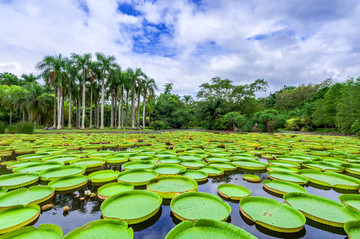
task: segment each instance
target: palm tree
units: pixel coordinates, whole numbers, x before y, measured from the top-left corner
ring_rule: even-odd
[[[146,125],[146,98],[148,93],[149,95],[149,99],[151,102],[151,99],[154,94],[155,90],[159,89],[158,88],[154,79],[152,78],[149,79],[146,75],[144,85],[142,93],[143,93],[143,129],[145,129]]]
[[[72,104],[72,93],[74,89],[73,85],[74,85],[78,76],[79,72],[79,70],[76,65],[72,60],[68,59],[66,59],[64,64],[65,71],[63,72],[66,79],[66,81],[68,88],[68,99],[69,107],[68,112],[69,110],[68,117],[68,129],[72,129]]]
[[[136,86],[137,102],[137,129],[141,128],[140,127],[140,100],[141,94],[143,90],[144,86],[146,80],[145,79],[143,79],[148,77],[143,72],[142,76],[145,77],[143,78],[138,78],[137,84]]]
[[[105,79],[108,74],[110,70],[110,68],[117,66],[117,65],[115,62],[116,59],[115,56],[106,56],[102,53],[96,53],[96,57],[100,67],[101,85],[101,124],[100,129],[104,129],[104,106],[105,102],[104,98],[105,94]]]
[[[92,129],[93,121],[93,87],[96,78],[99,78],[100,72],[100,64],[97,62],[89,62],[89,66],[88,67],[90,70],[91,77],[90,82],[90,116],[89,129]]]
[[[26,84],[34,82],[40,78],[40,75],[36,76],[32,73],[28,74],[24,74],[20,76],[24,79],[20,82],[23,84]]]
[[[116,77],[118,78],[119,87],[120,89],[119,104],[118,121],[118,129],[122,129],[123,127],[123,104],[124,90],[124,86],[125,76],[126,72],[122,72],[120,68],[116,73]]]
[[[141,78],[140,78],[143,74],[141,68],[136,68],[135,71],[132,69],[130,68],[127,70],[128,74],[129,83],[131,91],[131,129],[135,129],[135,101],[136,87],[139,82]]]
[[[62,66],[63,68],[63,59],[61,54],[53,56],[45,56],[42,61],[38,62],[36,65],[36,69],[41,70],[42,70],[41,76],[44,78],[46,84],[51,85],[54,89],[54,122],[53,127],[57,126],[56,125],[56,89],[58,89],[58,126],[57,128],[61,129],[61,109],[60,105],[61,93],[61,79],[60,81]]]
[[[85,129],[85,98],[86,82],[86,78],[89,72],[89,64],[91,60],[92,56],[90,53],[86,53],[82,55],[81,55],[73,53],[72,52],[71,57],[75,63],[76,63],[78,68],[81,69],[83,78],[82,87],[82,114],[81,129]]]

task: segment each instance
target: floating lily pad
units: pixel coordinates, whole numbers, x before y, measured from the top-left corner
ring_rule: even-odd
[[[28,204],[30,205],[19,205],[0,210],[0,234],[2,234],[22,227],[29,224],[30,223],[37,219],[40,214],[40,208],[38,205],[32,204]]]
[[[100,170],[102,171],[97,171],[92,173],[88,175],[88,177],[91,183],[103,183],[110,182],[116,180],[119,173],[118,171],[110,170]]]
[[[357,221],[349,221],[344,224],[344,229],[346,232],[349,238],[350,239],[355,239],[360,238],[360,220],[355,220]]]
[[[61,239],[63,235],[62,229],[58,226],[53,224],[40,224],[37,229],[33,226],[29,226],[17,229],[13,231],[7,233],[0,237],[2,239],[8,239],[32,238],[36,238],[57,239]]]
[[[138,160],[136,161],[128,162],[122,165],[124,170],[139,169],[152,169],[156,164],[155,162],[148,160]]]
[[[27,165],[15,168],[13,170],[14,173],[28,173],[39,172],[50,168],[54,168],[63,166],[64,164],[60,162],[44,162],[46,163],[42,163]]]
[[[128,224],[125,222],[120,220],[104,219],[99,219],[101,220],[94,221],[86,224],[70,232],[62,238],[65,239],[70,239],[74,238],[78,239],[99,238],[110,238],[133,239],[133,231],[132,227],[128,228]]]
[[[349,206],[345,206],[337,201],[320,196],[306,193],[291,192],[284,195],[284,199],[286,203],[297,209],[303,213],[306,217],[317,222],[336,227],[343,227],[346,222],[360,219],[360,213],[356,210]]]
[[[358,164],[342,164],[342,165],[344,168],[345,172],[351,173],[353,174],[360,175],[360,165]]]
[[[304,169],[306,170],[300,170],[300,175],[307,177],[310,181],[310,182],[321,185],[331,187],[350,190],[356,190],[358,189],[360,184],[360,180],[343,174],[332,172],[322,172],[318,170],[308,170]]]
[[[49,199],[54,195],[55,189],[54,187],[43,185],[36,185],[38,186],[33,186],[29,188],[22,188],[11,191],[4,194],[0,196],[0,209],[1,209],[17,205],[25,205],[30,203],[34,204],[38,204],[45,201]]]
[[[197,169],[201,167],[207,166],[207,163],[199,160],[185,160],[180,163],[180,165],[181,165],[187,168],[192,169]]]
[[[52,162],[56,161],[57,162],[61,162],[65,164],[69,164],[70,162],[75,160],[80,158],[78,157],[80,156],[64,155],[61,155],[57,156],[52,156],[41,159],[45,162]]]
[[[7,192],[7,188],[3,187],[0,187],[0,196],[6,193]]]
[[[28,154],[20,156],[17,157],[17,160],[22,161],[23,161],[40,160],[46,157],[50,156],[50,154],[46,153],[42,154]]]
[[[118,181],[121,182],[128,182],[136,186],[143,185],[144,185],[147,183],[152,179],[159,176],[159,175],[156,171],[149,169],[132,169],[134,170],[129,170],[121,172],[118,176]]]
[[[129,159],[130,161],[145,160],[150,160],[154,158],[154,156],[152,155],[148,155],[144,154],[142,155],[138,155],[130,156]]]
[[[194,221],[198,219],[211,219],[223,221],[227,220],[231,212],[231,208],[228,203],[222,201],[221,198],[209,193],[197,192],[187,192],[179,195],[173,198],[170,204],[171,210],[176,217],[181,221],[185,220],[189,220]]]
[[[266,169],[267,164],[263,163],[262,162],[249,159],[243,159],[239,160],[235,160],[231,162],[237,166],[237,167],[241,169],[256,170],[262,170]]]
[[[199,238],[197,239],[204,238],[215,238],[238,239],[240,238],[245,239],[256,239],[256,237],[242,229],[229,223],[224,222],[215,220],[207,219],[199,219],[194,222],[190,221],[184,221],[180,223],[176,226],[166,235],[165,239],[180,239]]]
[[[120,155],[111,155],[113,156],[109,156],[105,158],[106,164],[113,165],[120,164],[124,163],[128,161],[128,157]]]
[[[41,163],[43,162],[40,160],[34,160],[32,161],[17,161],[10,163],[6,165],[7,169],[13,169],[19,167],[31,165]]]
[[[208,174],[208,176],[217,176],[222,175],[224,174],[224,170],[223,169],[211,166],[207,166],[200,168],[199,171],[202,171]]]
[[[291,192],[302,192],[306,193],[306,189],[301,186],[298,184],[293,183],[281,180],[272,180],[266,179],[263,181],[263,185],[264,187],[272,192],[277,193],[283,195],[286,193]]]
[[[261,181],[259,176],[257,175],[247,174],[243,174],[242,177],[244,180],[252,182],[259,182]]]
[[[278,171],[285,172],[294,173],[298,171],[298,169],[291,167],[284,166],[280,165],[268,165],[266,169],[269,171]]]
[[[302,166],[299,163],[286,161],[284,160],[268,160],[268,164],[271,165],[276,165],[290,167],[296,168],[300,168]]]
[[[144,221],[150,218],[155,215],[160,208],[162,202],[162,198],[157,194],[152,192],[140,190],[133,190],[116,194],[111,196],[104,201],[101,206],[101,211],[104,218],[109,219],[119,219],[124,221],[130,224],[136,224]]]
[[[208,178],[208,174],[200,170],[187,170],[184,172],[180,173],[180,175],[181,175],[192,178],[193,179],[197,181],[197,182],[206,181]]]
[[[360,211],[360,194],[344,194],[339,196],[339,200],[346,206],[350,206]]]
[[[154,192],[158,194],[163,198],[171,199],[178,195],[182,193],[189,192],[197,191],[198,186],[196,181],[193,179],[188,177],[177,175],[162,175],[158,177],[151,180],[147,185],[147,190],[150,191]]]
[[[17,173],[15,174],[11,174],[1,175],[0,178],[0,187],[4,187],[8,189],[13,189],[29,185],[38,181],[39,179],[39,175],[36,173]]]
[[[163,164],[180,164],[181,162],[181,160],[177,158],[159,158],[158,161]]]
[[[178,174],[182,172],[186,171],[186,167],[180,165],[174,164],[163,164],[161,165],[157,165],[153,167],[153,170],[157,172],[161,175],[171,175]]]
[[[240,200],[245,197],[250,196],[251,194],[250,190],[244,187],[239,185],[229,184],[222,184],[218,186],[217,191],[220,195],[228,199],[233,200]]]
[[[320,170],[325,171],[341,172],[345,169],[343,167],[330,163],[319,161],[304,161],[302,164],[303,166],[307,168]]]
[[[210,165],[209,166],[220,168],[224,170],[225,171],[233,171],[237,169],[237,166],[235,164],[228,162],[212,162],[208,164]]]
[[[84,174],[86,169],[86,167],[85,166],[67,165],[66,166],[53,168],[48,169],[40,172],[40,176],[41,180],[46,181],[52,180],[56,178],[67,176],[82,174]]]
[[[306,222],[306,218],[297,210],[290,206],[286,204],[282,204],[278,201],[274,199],[262,197],[245,197],[240,202],[240,209],[244,216],[256,223],[262,226],[271,230],[282,232],[291,233],[300,231],[304,226]]]
[[[130,191],[134,189],[134,185],[130,184],[132,183],[122,182],[115,182],[113,183],[109,183],[102,186],[98,188],[97,196],[102,199],[105,199],[115,194],[127,191]]]
[[[268,177],[272,179],[276,179],[281,180],[298,184],[302,185],[307,183],[309,180],[309,179],[303,176],[297,174],[286,172],[275,171],[271,172],[268,172]]]
[[[205,160],[208,162],[229,162],[233,159],[226,157],[222,157],[208,156],[210,157],[206,157]]]
[[[90,169],[99,167],[105,164],[105,160],[100,158],[80,158],[82,159],[78,159],[71,162],[71,164],[75,165],[84,166],[87,168],[85,169]]]
[[[78,188],[83,186],[87,184],[88,183],[88,179],[86,176],[82,175],[73,175],[69,176],[61,177],[50,181],[48,185],[51,186],[55,187],[55,190],[58,191],[66,191]]]

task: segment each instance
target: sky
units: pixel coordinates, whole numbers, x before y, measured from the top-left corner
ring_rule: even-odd
[[[210,81],[213,76],[230,79],[236,84],[247,84],[261,78],[269,83],[269,89],[257,96],[264,96],[279,89],[284,85],[317,84],[330,77],[335,82],[342,82],[351,77],[360,77],[360,1],[354,0],[158,0],[0,0],[0,72],[9,72],[19,75],[32,72],[36,73],[35,64],[43,59],[45,55],[61,54],[67,56],[74,52],[79,54],[101,52],[107,55],[114,55],[123,69],[139,67],[150,77],[156,80],[161,93],[164,83],[174,83],[173,92],[181,95],[190,94],[195,96],[201,84]]]

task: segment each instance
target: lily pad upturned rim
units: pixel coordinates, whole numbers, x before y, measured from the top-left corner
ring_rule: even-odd
[[[47,169],[32,171],[27,171],[25,170],[30,169],[34,167],[43,166],[53,166],[54,168],[64,166],[64,163],[55,161],[51,162],[43,162],[36,164],[25,165],[20,167],[17,167],[12,170],[14,174],[15,173],[24,173],[39,172],[45,170]]]
[[[139,186],[144,185],[150,181],[150,180],[159,176],[159,173],[151,169],[130,169],[132,170],[127,170],[122,172],[118,175],[117,180],[120,182],[128,182],[136,186]],[[128,181],[121,180],[121,178],[124,174],[125,175],[133,173],[137,173],[138,172],[146,172],[150,173],[154,175],[153,177],[145,181],[138,182]]]
[[[260,182],[261,180],[259,176],[258,175],[248,174],[243,174],[242,177],[244,180],[252,182]]]
[[[15,206],[0,210],[0,216],[5,213],[11,211],[20,210],[24,208],[30,208],[36,210],[36,212],[33,217],[32,217],[29,219],[10,227],[2,229],[0,229],[0,234],[1,234],[12,231],[16,229],[20,228],[29,224],[35,220],[39,217],[41,211],[39,206],[35,204],[29,204],[27,205],[19,205]]]
[[[349,200],[356,200],[360,202],[360,194],[343,194],[339,196],[339,200],[346,206],[348,206],[352,207],[357,210],[360,211],[360,208],[357,208],[352,205],[347,203],[346,201]]]
[[[187,169],[187,170],[180,173],[178,174],[180,175],[192,178],[193,177],[187,176],[185,175],[188,173],[193,173],[202,174],[203,177],[201,178],[193,178],[195,181],[200,182],[206,181],[208,178],[208,174],[206,172],[196,169]]]
[[[278,180],[276,179],[272,180],[268,179],[264,179],[266,180],[263,180],[263,187],[272,192],[275,193],[283,195],[287,193],[286,191],[283,191],[279,189],[272,187],[271,184],[277,184],[281,185],[281,184],[289,186],[295,188],[299,191],[306,193],[306,189],[301,186],[298,184],[282,180]]]
[[[199,160],[184,160],[179,164],[189,169],[196,169],[209,165],[206,162]],[[201,165],[197,166],[185,165],[188,163],[197,163]]]
[[[104,189],[108,187],[114,186],[117,185],[122,185],[127,186],[129,187],[129,191],[134,190],[134,185],[130,183],[126,182],[111,182],[113,183],[109,183],[105,184],[98,188],[97,193],[98,198],[102,199],[104,200],[108,198],[109,196],[102,195],[101,192]],[[118,191],[117,193],[113,193],[115,194],[119,193]]]
[[[290,182],[295,183],[301,185],[307,184],[309,180],[308,178],[295,173],[284,172],[278,171],[271,171],[273,172],[268,172],[267,174],[270,179],[276,179]],[[278,177],[281,176],[281,175],[286,177],[287,176],[299,179],[297,181],[289,180],[290,179],[285,179],[282,177]]]
[[[231,162],[222,162],[216,161],[214,162],[209,162],[208,166],[211,166],[223,169],[225,172],[230,171],[234,171],[238,169],[238,166],[234,164]],[[222,164],[223,166],[228,165],[232,167],[233,168],[225,167],[221,167]],[[220,166],[213,166],[215,165],[220,165]]]
[[[171,200],[170,206],[171,210],[175,217],[182,221],[186,220],[193,221],[200,219],[201,218],[192,219],[186,218],[180,215],[179,212],[174,212],[173,208],[176,203],[181,199],[188,197],[194,196],[210,198],[213,200],[214,200],[223,206],[227,209],[228,213],[227,217],[219,219],[219,221],[226,221],[229,217],[231,212],[231,208],[229,204],[225,202],[223,202],[221,198],[212,194],[208,193],[200,192],[189,192],[185,193],[178,195]]]
[[[220,184],[219,186],[218,184],[217,191],[218,193],[225,198],[232,200],[240,200],[245,197],[251,196],[251,191],[245,187],[240,185],[230,184]],[[240,197],[234,196],[230,196],[220,190],[225,187],[233,187],[239,189],[249,194],[246,196]]]
[[[254,239],[258,238],[254,236],[243,229],[232,224],[226,222],[214,220],[212,219],[199,219],[195,221],[184,221],[175,226],[166,236],[165,239],[174,239],[179,238],[179,235],[185,233],[187,229],[188,230],[195,227],[202,227],[209,228],[207,227],[215,228],[221,230],[226,231],[234,235],[234,238],[253,239]],[[210,236],[209,239],[211,238]]]
[[[192,178],[180,175],[160,175],[160,176],[149,181],[146,185],[146,190],[159,194],[162,198],[171,199],[180,194],[188,192],[193,192],[197,191],[198,187],[198,186],[197,182],[193,179]],[[154,190],[151,189],[151,186],[159,181],[163,180],[167,180],[168,179],[174,179],[188,182],[190,184],[194,187],[193,188],[189,190],[180,192],[181,191],[176,191],[162,192]]]
[[[34,226],[28,226],[16,229],[17,230],[11,231],[1,236],[0,235],[0,239],[5,239],[12,238],[16,236],[21,236],[21,234],[25,234],[34,231],[51,231],[58,234],[58,239],[61,239],[63,235],[62,229],[58,226],[54,224],[42,224],[37,227],[36,229]]]
[[[74,189],[79,188],[87,184],[88,182],[88,177],[83,175],[72,175],[70,176],[66,176],[54,179],[49,182],[48,185],[51,186],[55,187],[55,191],[66,191]],[[71,179],[78,179],[76,178],[83,179],[83,182],[74,185],[63,187],[57,187],[53,185],[61,181]]]
[[[109,197],[102,203],[100,208],[104,219],[119,219],[128,223],[129,224],[136,224],[145,221],[155,215],[159,210],[161,206],[162,202],[162,198],[157,194],[153,192],[141,190],[131,190],[133,191],[128,191],[115,194]],[[150,213],[141,217],[137,218],[125,219],[113,217],[109,217],[105,215],[104,215],[103,211],[106,206],[113,201],[118,199],[122,199],[130,195],[144,195],[153,197],[154,199],[158,201],[158,207]]]
[[[38,181],[39,179],[40,178],[38,173],[18,173],[14,174],[10,174],[0,175],[0,187],[4,187],[8,189],[13,189],[30,185]],[[31,180],[30,180],[17,184],[9,186],[7,186],[1,183],[1,180],[4,179],[15,177],[26,176],[24,175],[30,176],[28,175],[35,177]]]
[[[116,180],[119,173],[119,171],[109,170],[99,170],[101,171],[96,171],[89,174],[88,177],[89,181],[92,183],[102,183],[111,181]],[[95,176],[101,174],[109,174],[109,177],[100,179],[93,179],[94,175]]]
[[[47,185],[36,185],[29,188],[21,188],[7,192],[7,193],[0,195],[0,203],[2,199],[6,199],[6,197],[10,197],[17,194],[29,191],[32,191],[41,189],[49,191],[50,193],[44,197],[38,199],[27,203],[28,204],[17,204],[6,206],[1,206],[1,203],[0,205],[0,209],[8,208],[13,206],[20,205],[35,204],[39,204],[51,198],[55,193],[55,188],[51,186]]]
[[[82,158],[71,161],[71,163],[69,164],[76,165],[84,166],[88,169],[95,168],[101,166],[105,164],[105,159],[101,158],[98,158],[95,157],[91,158]],[[85,162],[87,161],[92,161],[97,162],[98,160],[98,163],[91,164],[87,165],[77,164],[79,162]]]
[[[240,200],[239,204],[241,213],[246,217],[252,221],[262,226],[271,230],[280,232],[289,233],[293,233],[302,230],[306,222],[306,218],[305,217],[301,212],[287,204],[283,204],[277,200],[275,199],[264,197],[253,196],[251,197],[246,197]],[[298,227],[288,227],[276,226],[270,223],[264,222],[259,220],[255,220],[250,214],[252,214],[248,211],[246,212],[245,208],[245,204],[250,201],[263,201],[263,203],[275,204],[277,206],[283,207],[295,214],[299,217],[302,222],[302,225]],[[288,220],[288,217],[284,217],[284,220]]]
[[[113,155],[105,157],[106,164],[111,165],[121,164],[126,162],[128,161],[128,157],[123,157],[120,155],[113,154]]]
[[[126,171],[124,170],[139,169],[152,169],[155,165],[156,167],[156,163],[150,160],[137,160],[133,161],[127,162],[122,165],[123,170]],[[136,168],[131,168],[132,165],[146,165],[146,167],[137,168],[135,167]]]
[[[41,171],[40,172],[40,180],[45,181],[49,181],[54,179],[57,178],[65,176],[78,175],[84,174],[86,170],[86,168],[85,166],[75,165],[64,165],[66,166],[60,167],[52,168]],[[68,175],[64,175],[53,177],[45,177],[46,174],[55,171],[61,171],[65,169],[63,168],[74,168],[79,169],[79,172],[77,173],[72,174]]]
[[[349,221],[344,224],[344,229],[349,238],[350,239],[356,239],[356,238],[351,236],[351,230],[354,229],[354,228],[359,230],[360,228],[360,220],[355,220],[353,221]]]
[[[128,224],[124,221],[119,220],[115,219],[102,219],[94,221],[93,221],[86,224],[73,230],[64,236],[63,239],[70,239],[75,237],[79,234],[84,233],[86,233],[88,229],[96,227],[100,225],[107,224],[113,224],[117,226],[118,227],[122,227],[129,233],[129,237],[132,238],[134,233],[132,228],[130,226],[128,229]]]
[[[159,169],[164,168],[175,168],[180,170],[176,173],[175,174],[178,174],[182,172],[186,171],[186,167],[183,166],[178,164],[158,164],[160,165],[155,165],[153,168],[153,170],[157,172],[161,175],[174,175],[174,174],[170,174],[162,173],[155,170]]]

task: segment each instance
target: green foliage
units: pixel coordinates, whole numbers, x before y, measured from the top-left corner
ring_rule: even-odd
[[[0,122],[0,134],[2,134],[6,132],[6,123],[4,122]]]
[[[170,129],[170,128],[167,122],[161,121],[162,120],[157,120],[153,122],[152,122],[150,126],[151,127],[156,130],[161,130]]]
[[[32,134],[34,131],[34,124],[30,122],[19,122],[15,124],[16,133]]]

